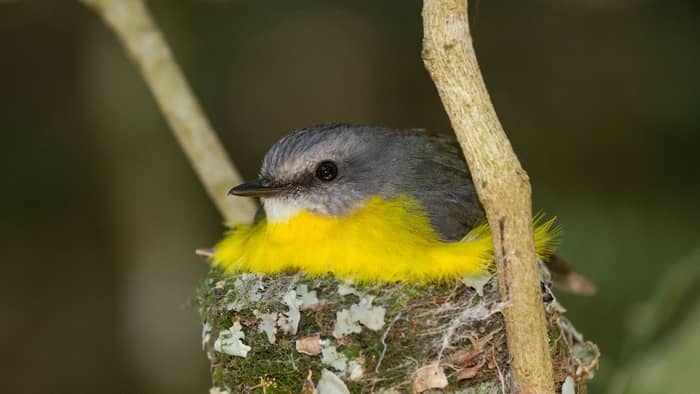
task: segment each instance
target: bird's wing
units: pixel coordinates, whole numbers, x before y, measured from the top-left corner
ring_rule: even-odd
[[[417,155],[420,159],[418,166],[415,170],[414,185],[415,197],[421,201],[431,220],[432,224],[445,240],[454,241],[461,239],[469,230],[485,221],[483,210],[476,194],[472,180],[461,150],[455,139],[447,135],[422,131],[413,131],[423,137],[425,142],[418,150]]]

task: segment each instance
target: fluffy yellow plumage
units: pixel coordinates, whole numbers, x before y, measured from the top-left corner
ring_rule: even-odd
[[[487,224],[474,228],[461,242],[443,242],[430,224],[419,203],[406,197],[387,200],[374,196],[361,208],[347,216],[338,217],[322,216],[304,211],[284,222],[269,223],[264,219],[252,225],[237,225],[216,245],[212,259],[213,263],[231,273],[244,272],[274,273],[299,269],[309,275],[323,275],[331,273],[339,277],[365,281],[398,281],[420,282],[482,274],[488,270],[493,256],[493,245]],[[551,253],[552,237],[552,220],[537,226],[534,234],[537,251],[542,256]]]

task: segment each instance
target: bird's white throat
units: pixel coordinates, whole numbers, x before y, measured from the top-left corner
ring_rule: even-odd
[[[262,201],[268,223],[276,223],[285,222],[299,214],[302,210],[302,208],[295,199],[285,198],[273,197],[271,198],[263,198]]]

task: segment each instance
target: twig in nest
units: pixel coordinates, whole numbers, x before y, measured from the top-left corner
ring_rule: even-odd
[[[494,364],[498,374],[499,380],[501,387],[501,392],[506,393],[506,388],[505,379],[497,361],[496,358],[495,353],[496,355],[496,349],[492,347],[492,360]]]
[[[481,362],[476,365],[472,367],[467,367],[463,368],[457,372],[456,377],[458,381],[470,379],[476,376],[486,362],[486,358],[482,358]]]
[[[473,360],[478,356],[483,353],[483,346],[492,340],[495,332],[491,332],[485,336],[481,340],[471,331],[468,336],[469,341],[472,345],[472,349],[468,353],[465,351],[459,351],[454,354],[450,357],[450,364],[454,364],[458,367],[465,367]]]
[[[382,346],[383,344],[383,349],[378,360],[377,364],[375,368],[375,373],[379,373],[379,369],[382,362],[385,356],[387,348],[386,339],[389,332],[395,323],[399,320],[401,316],[401,312],[399,312],[390,323],[385,331],[382,336],[381,341]]]

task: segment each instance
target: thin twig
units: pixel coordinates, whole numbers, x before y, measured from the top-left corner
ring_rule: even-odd
[[[173,57],[170,49],[150,15],[142,0],[79,0],[84,4],[94,10],[114,31],[133,60],[137,64],[166,119],[204,186],[208,194],[226,221],[239,223],[252,222],[256,209],[255,205],[250,199],[240,198],[227,198],[227,192],[230,187],[241,182],[241,176],[231,161],[193,94],[184,76]]]
[[[387,338],[389,332],[393,326],[400,318],[403,313],[399,312],[390,323],[387,327],[381,338],[381,343],[383,347],[382,351],[376,365],[375,369],[375,373],[379,373],[379,369],[382,362],[385,356],[387,348],[386,338]]]
[[[507,305],[504,311],[508,348],[512,358],[512,370],[517,391],[527,393],[554,393],[552,364],[549,350],[544,309],[541,300],[537,259],[535,252],[532,223],[531,190],[528,176],[521,166],[499,121],[482,77],[472,43],[469,26],[467,0],[424,0],[423,15],[424,29],[423,60],[436,86],[469,166],[479,198],[484,207],[493,237],[500,295]]]

